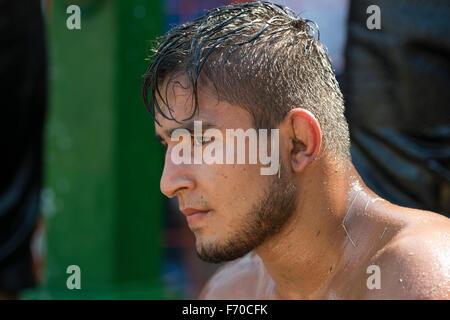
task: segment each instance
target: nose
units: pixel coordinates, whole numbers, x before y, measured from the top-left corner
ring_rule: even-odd
[[[188,169],[189,165],[183,164],[174,164],[171,159],[170,154],[170,147],[166,151],[164,166],[160,182],[160,188],[162,193],[169,198],[176,196],[180,192],[188,190],[192,190],[195,186],[194,180],[191,174]]]

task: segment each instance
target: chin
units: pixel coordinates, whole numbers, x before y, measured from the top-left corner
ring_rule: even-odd
[[[204,261],[210,263],[220,263],[234,260],[243,256],[249,252],[253,249],[249,246],[243,246],[235,245],[239,243],[242,244],[240,241],[233,241],[233,239],[221,238],[215,237],[196,237],[196,252],[199,258]]]
[[[219,246],[223,242],[213,233],[211,234],[209,230],[205,230],[205,228],[200,228],[194,231],[193,231],[195,236],[196,242],[196,246],[197,250],[202,247],[214,246],[215,247]]]

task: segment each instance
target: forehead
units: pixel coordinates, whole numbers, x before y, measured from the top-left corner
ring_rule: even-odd
[[[161,95],[171,108],[171,113],[176,120],[182,123],[195,120],[200,121],[204,121],[217,127],[224,129],[239,128],[246,129],[251,127],[252,121],[250,114],[244,109],[240,107],[219,99],[210,86],[199,85],[197,90],[198,102],[198,109],[189,121],[181,121],[190,117],[194,110],[194,100],[191,87],[187,78],[184,74],[173,78],[169,81],[166,80],[160,88]],[[166,119],[157,111],[155,116],[161,126],[155,124],[156,132],[163,132],[171,128],[180,127],[180,124],[172,120]],[[158,103],[165,114],[170,117],[170,113],[160,97],[157,97]]]

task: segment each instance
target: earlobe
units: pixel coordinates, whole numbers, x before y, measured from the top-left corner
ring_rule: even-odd
[[[294,172],[300,172],[304,170],[304,169],[310,161],[310,157],[308,154],[306,145],[303,142],[296,139],[291,139],[291,165]]]

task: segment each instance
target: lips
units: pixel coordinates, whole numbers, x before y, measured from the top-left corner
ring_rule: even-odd
[[[209,212],[209,210],[205,210],[190,208],[186,208],[180,211],[182,212],[182,213],[187,216],[192,216],[190,215],[201,213],[205,213]]]
[[[187,221],[190,227],[196,223],[207,215],[210,211],[211,210],[204,210],[192,208],[184,208],[184,209],[180,211],[187,217]]]

